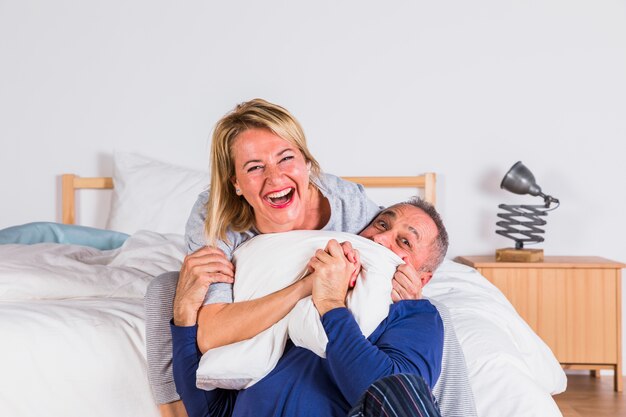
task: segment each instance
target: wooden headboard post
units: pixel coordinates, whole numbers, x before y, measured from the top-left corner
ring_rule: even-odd
[[[424,199],[435,206],[436,200],[436,173],[426,173],[419,176],[393,177],[389,176],[385,177],[376,177],[372,176],[358,177],[343,177],[343,179],[361,184],[366,187],[384,187],[391,188],[393,187],[416,188],[424,190]],[[65,224],[75,224],[75,193],[77,189],[113,189],[113,181],[111,177],[97,177],[85,178],[79,177],[73,174],[64,174],[62,177],[62,222]]]
[[[82,178],[72,174],[64,174],[62,177],[62,223],[67,224],[75,224],[75,191],[78,189],[113,189],[113,181],[111,177],[104,177]]]
[[[383,187],[390,188],[394,187],[398,188],[402,187],[424,189],[424,200],[433,205],[436,204],[436,173],[426,173],[420,176],[392,177],[342,177],[343,179],[361,184],[366,187]]]

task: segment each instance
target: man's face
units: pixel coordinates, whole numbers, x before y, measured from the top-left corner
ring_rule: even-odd
[[[431,244],[436,237],[438,232],[435,223],[423,210],[408,204],[399,204],[383,210],[360,235],[384,246],[391,250],[406,263],[419,270],[432,252]]]

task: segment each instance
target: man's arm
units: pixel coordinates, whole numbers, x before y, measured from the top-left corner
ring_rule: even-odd
[[[390,307],[390,315],[382,325],[370,337],[373,343],[364,337],[350,312],[345,308],[332,309],[321,318],[329,340],[326,350],[327,358],[332,374],[338,386],[350,404],[354,404],[365,390],[375,381],[385,376],[401,373],[410,373],[422,376],[429,386],[433,387],[440,373],[443,348],[443,325],[437,310],[426,300],[399,302]]]
[[[232,415],[237,395],[236,391],[218,389],[210,391],[199,390],[196,386],[196,376],[200,355],[196,346],[196,326],[180,327],[171,323],[171,328],[173,344],[173,371],[176,387],[186,408],[189,417],[228,417]]]
[[[312,296],[315,306],[322,317],[322,321],[329,341],[326,348],[326,353],[332,375],[346,399],[353,405],[361,394],[374,382],[382,377],[398,373],[412,373],[421,375],[432,388],[439,375],[443,348],[443,325],[437,310],[426,300],[401,301],[391,306],[389,315],[368,339],[364,337],[352,314],[345,307],[345,299],[350,280],[355,265],[350,262],[338,242],[330,240],[324,250],[318,250],[308,265],[313,271],[310,276],[313,281]]]

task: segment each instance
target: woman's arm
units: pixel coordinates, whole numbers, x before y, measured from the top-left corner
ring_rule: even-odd
[[[284,289],[254,300],[231,303],[217,303],[204,305],[200,310],[197,317],[198,329],[198,342],[199,350],[203,353],[210,349],[252,338],[273,325],[286,316],[301,299],[311,295],[311,284],[309,279],[305,278]],[[394,276],[394,288],[399,288],[391,294],[395,302],[404,299],[421,299],[421,287],[418,273],[407,264],[402,264]],[[349,251],[345,250],[344,254],[349,258]],[[353,264],[355,259],[349,259]],[[181,279],[184,273],[181,269]],[[401,298],[396,295],[401,294]],[[357,266],[356,270],[361,269]]]
[[[201,308],[210,284],[218,282],[232,283],[234,278],[234,268],[221,249],[204,247],[189,255],[184,260],[179,276],[174,305],[174,318],[178,317],[178,325],[190,326],[198,323],[198,346],[203,354],[209,349],[248,339],[255,336],[279,321],[295,306],[299,300],[311,294],[310,280],[305,278],[281,290],[258,299],[243,302],[207,304]]]
[[[257,299],[244,302],[208,304],[201,308],[198,315],[198,348],[203,353],[210,349],[248,339],[257,335],[279,321],[289,313],[298,302],[311,294],[311,283],[307,277],[281,290]]]

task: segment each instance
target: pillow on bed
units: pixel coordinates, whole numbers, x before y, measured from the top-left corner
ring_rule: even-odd
[[[105,251],[83,245],[48,243],[42,243],[34,245],[14,244],[4,244],[0,246],[0,300],[4,301],[86,299],[106,297],[143,299],[148,285],[154,277],[168,271],[179,270],[186,251],[182,235],[174,234],[165,235],[149,231],[140,231],[127,238],[120,248]]]
[[[71,225],[49,222],[33,222],[0,230],[0,244],[20,244],[57,243],[87,246],[102,250],[108,250],[120,247],[129,236],[126,234],[114,231],[94,228],[76,225]]]
[[[119,231],[130,234],[140,230],[149,230],[160,233],[169,233],[184,234],[186,221],[197,197],[209,184],[209,176],[208,172],[175,166],[131,153],[114,153],[114,170],[113,177],[114,187],[109,218],[107,224],[108,229]]]

